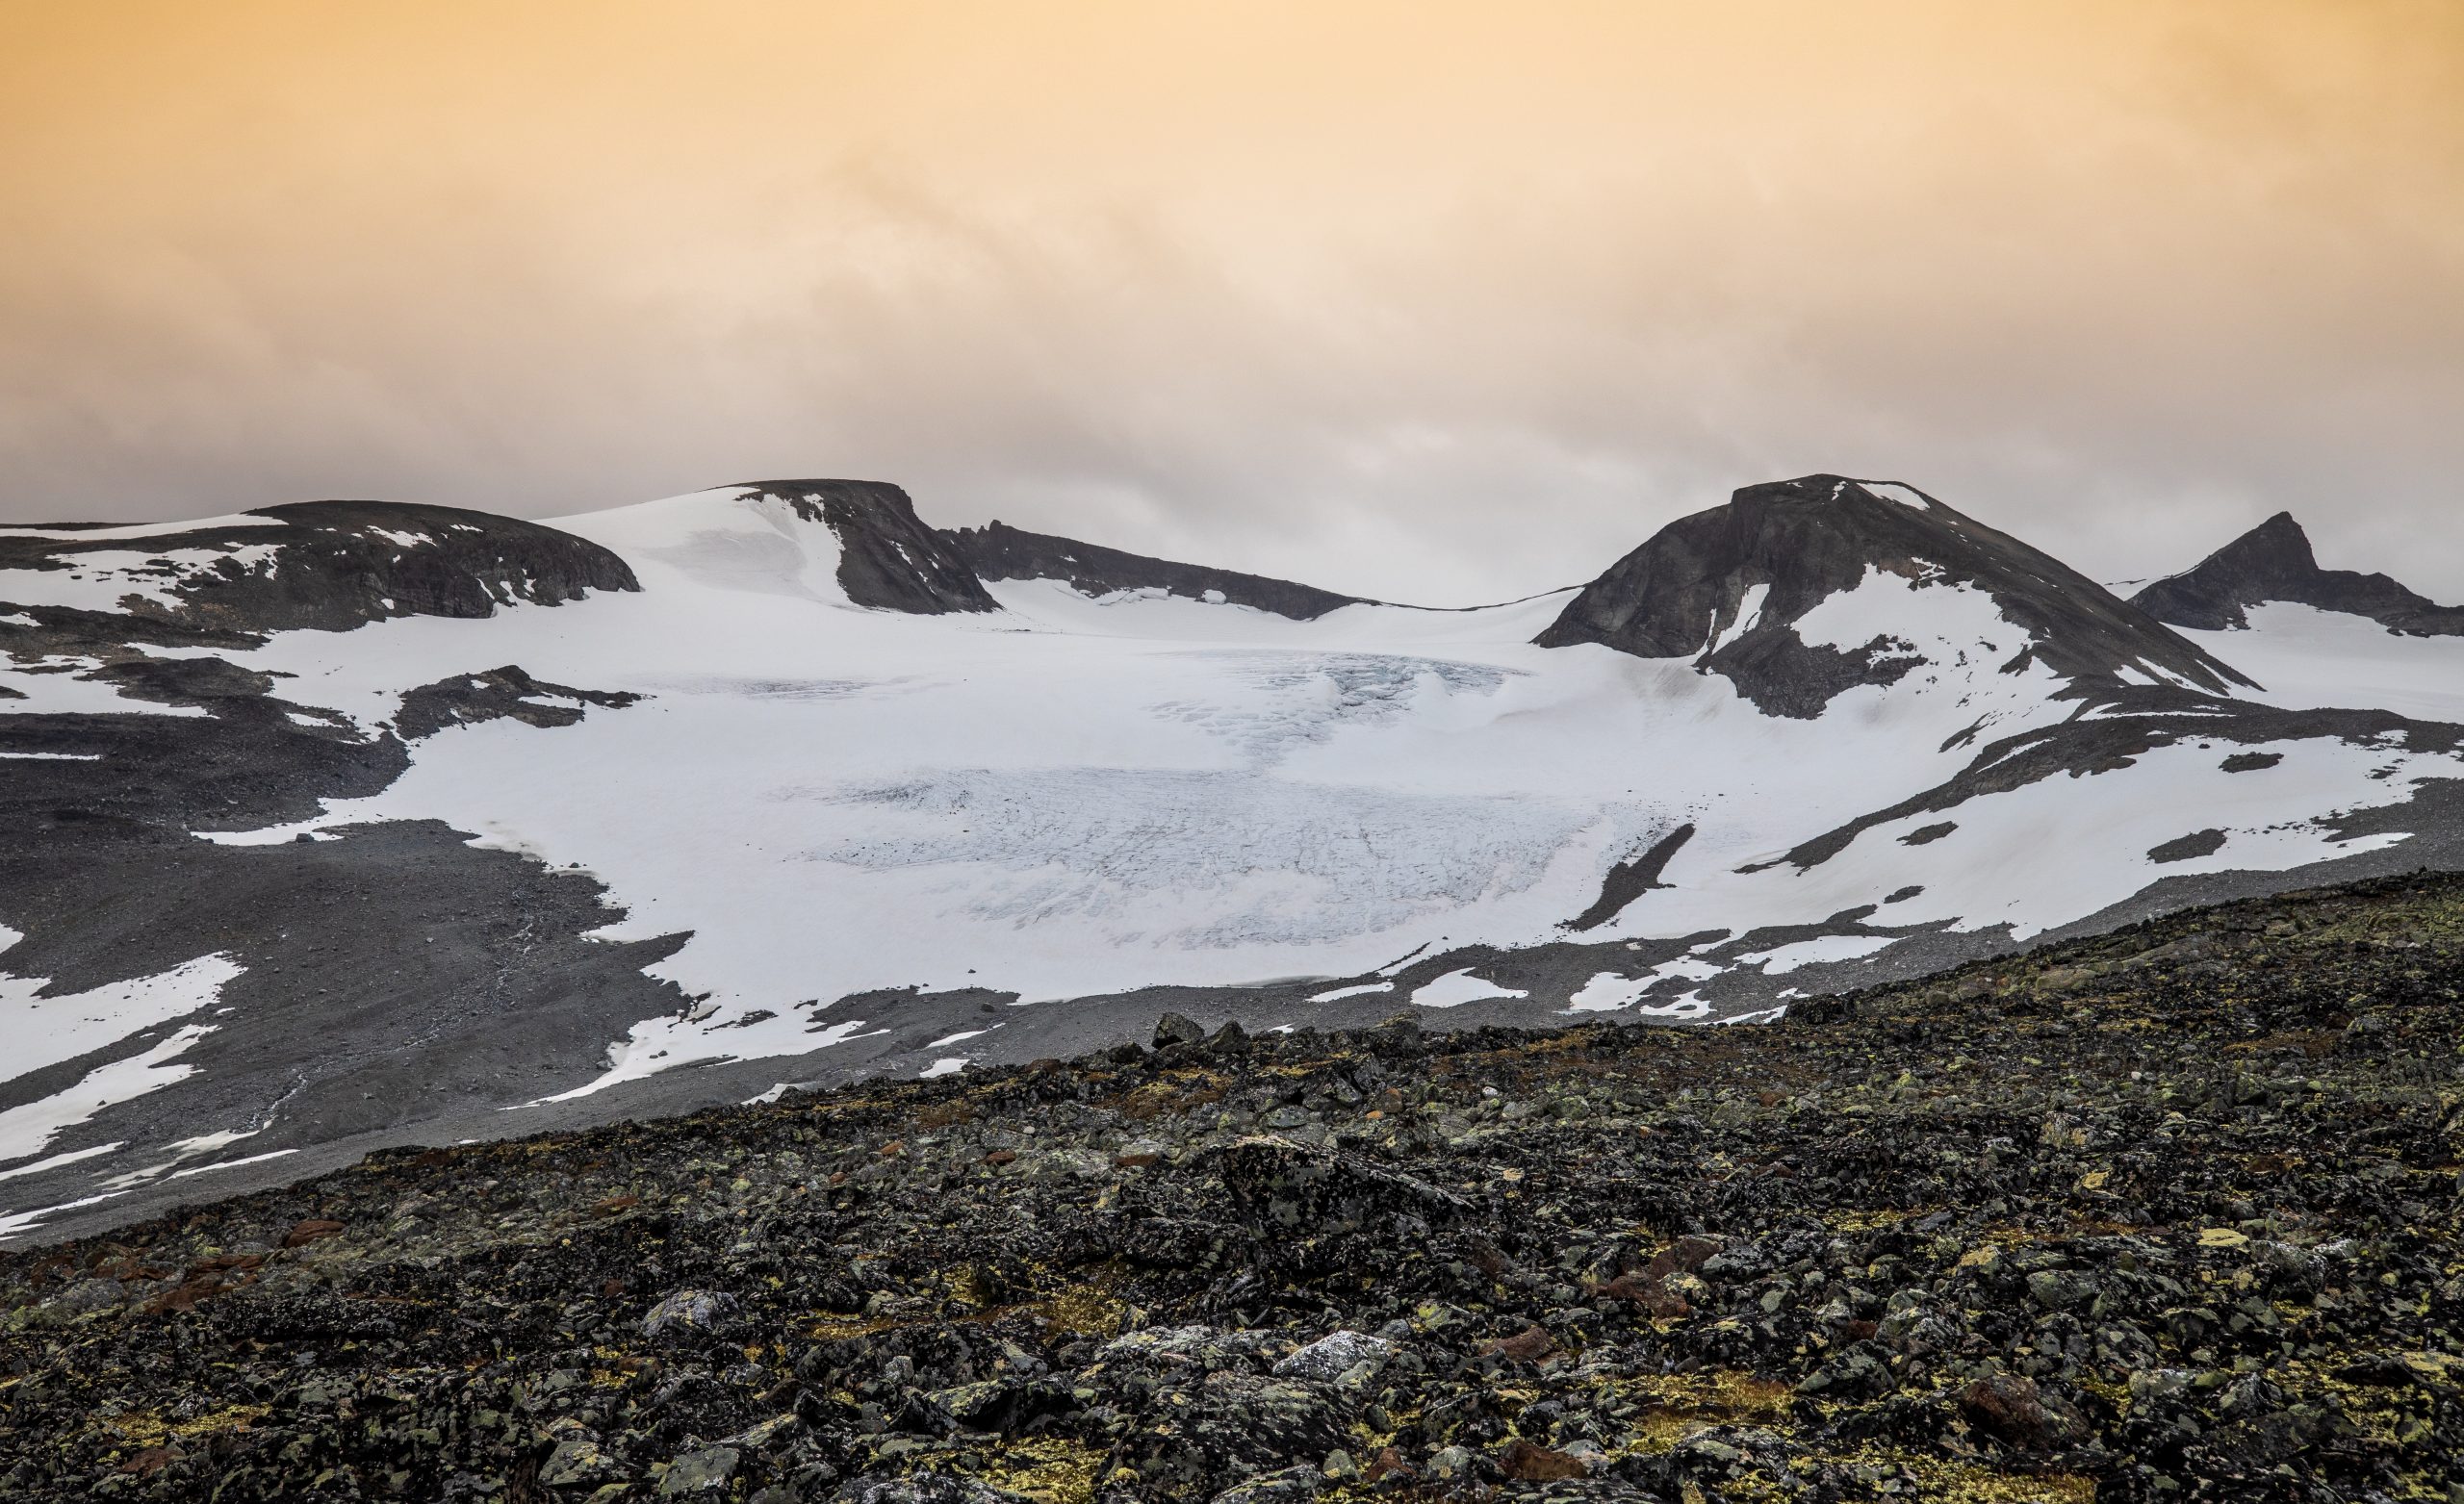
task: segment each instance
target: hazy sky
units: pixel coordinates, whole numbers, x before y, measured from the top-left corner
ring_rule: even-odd
[[[1821,470],[1908,479],[2107,578],[2166,572],[2281,507],[2309,523],[2327,563],[2385,569],[2436,595],[2464,599],[2464,6],[2450,0],[1655,3],[1053,0],[895,3],[0,0],[0,518],[149,520],[324,496],[382,496],[543,516],[774,474],[895,478],[936,523],[1009,523],[1429,604],[1494,599],[1588,577],[1662,523],[1756,480]]]

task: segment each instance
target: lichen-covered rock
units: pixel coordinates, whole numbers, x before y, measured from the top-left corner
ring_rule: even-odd
[[[538,1480],[544,1486],[554,1488],[603,1484],[615,1480],[622,1472],[621,1466],[603,1452],[593,1440],[573,1439],[559,1442],[539,1469]]]
[[[927,1472],[905,1477],[859,1478],[834,1495],[840,1504],[1036,1504],[1028,1496],[993,1488],[972,1479],[942,1473]]]
[[[688,1452],[674,1460],[661,1477],[659,1491],[662,1496],[690,1498],[710,1496],[724,1491],[736,1471],[740,1456],[736,1449],[727,1446],[712,1446]]]
[[[642,1336],[654,1339],[685,1333],[706,1333],[713,1329],[735,1303],[732,1297],[723,1292],[685,1289],[677,1291],[663,1298],[647,1313],[640,1323]]]
[[[1249,1479],[1216,1495],[1212,1504],[1304,1504],[1318,1498],[1327,1486],[1327,1480],[1316,1467],[1297,1466]]]
[[[1335,1379],[1359,1364],[1382,1363],[1395,1346],[1390,1340],[1344,1329],[1309,1344],[1280,1361],[1273,1370],[1276,1375],[1325,1381]]]
[[[792,1098],[678,1120],[379,1158],[311,1185],[199,1207],[105,1237],[0,1256],[0,1497],[31,1504],[212,1499],[725,1500],[730,1504],[1141,1504],[1396,1499],[2220,1504],[2441,1497],[2463,1409],[2464,879],[2394,882],[2198,913],[1854,999],[1808,1000],[1784,1026],[1751,1031],[1278,1034]],[[1254,1133],[1287,1109],[1301,1128]]]
[[[1379,1223],[1418,1226],[1455,1221],[1471,1211],[1463,1197],[1410,1175],[1350,1154],[1318,1150],[1276,1135],[1259,1135],[1241,1140],[1216,1153],[1212,1166],[1234,1205],[1260,1230],[1314,1236],[1357,1232]]]

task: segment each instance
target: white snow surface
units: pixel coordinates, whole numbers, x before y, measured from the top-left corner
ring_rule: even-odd
[[[1857,483],[1866,492],[1880,499],[1891,501],[1920,511],[1931,510],[1931,504],[1916,490],[1900,483],[1864,481]]]
[[[181,602],[168,587],[201,571],[227,574],[259,572],[276,557],[278,550],[270,545],[236,545],[221,547],[200,547],[152,553],[140,549],[95,549],[58,556],[62,568],[0,570],[0,599],[15,604],[62,606],[100,612],[118,611],[130,598],[151,606],[176,610]]]
[[[2396,633],[2368,618],[2292,602],[2269,602],[2246,609],[2246,628],[2214,632],[2185,631],[2181,634],[2256,678],[2263,688],[2245,697],[2288,708],[2379,708],[2428,721],[2464,722],[2464,637],[2416,637]]]
[[[39,1174],[116,1152],[125,1147],[124,1142],[116,1141],[66,1152],[0,1171],[0,1181]]]
[[[1328,1003],[1348,998],[1388,992],[1393,990],[1393,981],[1379,981],[1339,987],[1311,995],[1309,1001],[1316,1003]]]
[[[1739,960],[1759,965],[1766,974],[1776,975],[1793,971],[1810,964],[1868,958],[1894,943],[1886,936],[1854,935],[1819,936],[1761,952],[1744,954]]]
[[[0,1035],[9,1047],[0,1058],[0,1081],[7,1081],[90,1053],[151,1027],[189,1015],[218,1002],[221,988],[241,975],[243,968],[221,954],[195,958],[170,971],[112,983],[74,995],[47,998],[37,996],[48,979],[0,974]],[[6,965],[6,950],[21,937],[0,927],[0,965]]]
[[[1529,996],[1527,991],[1509,988],[1488,980],[1475,976],[1468,967],[1446,973],[1416,988],[1411,1001],[1418,1006],[1442,1008],[1496,998],[1515,999]]]
[[[343,632],[289,631],[233,662],[287,675],[282,695],[376,728],[409,687],[512,663],[550,682],[650,697],[552,730],[502,720],[449,728],[414,745],[411,770],[385,792],[248,840],[385,819],[441,819],[495,846],[593,873],[627,912],[606,937],[692,936],[653,972],[705,1003],[635,1027],[590,1090],[700,1058],[796,1055],[866,1032],[832,1001],[869,988],[989,986],[1029,1004],[1144,986],[1372,976],[1407,952],[1545,943],[1598,896],[1604,874],[1682,822],[1697,828],[1653,889],[1584,939],[1600,941],[1807,924],[1916,885],[1887,922],[2032,933],[2103,908],[2169,873],[2293,865],[2340,853],[2315,821],[2459,772],[2453,758],[2403,749],[2299,741],[2265,776],[2221,773],[2226,748],[2173,747],[2081,782],[2060,777],[1963,804],[1951,837],[1912,848],[1897,837],[1944,817],[1917,815],[1871,829],[1820,867],[1738,870],[1950,778],[1992,740],[2075,714],[2051,669],[2000,672],[2028,639],[1981,591],[1877,572],[1795,624],[1805,640],[1860,649],[1881,638],[1923,661],[1895,684],[1848,690],[1814,721],[1766,717],[1690,659],[1644,660],[1604,647],[1534,648],[1569,593],[1459,613],[1352,604],[1304,624],[1233,605],[1139,592],[1093,599],[1052,580],[989,584],[1001,612],[924,616],[857,608],[836,585],[837,539],[783,502],[727,489],[555,522],[621,552],[645,587],[549,607],[516,603],[484,620],[398,617]],[[1696,970],[1663,967],[1640,986],[1594,978],[1578,1007],[1620,1008]],[[2203,827],[2229,831],[2215,856],[2152,868],[2147,850]],[[1709,1010],[1690,996],[1641,1010],[1665,1017]]]
[[[87,676],[103,665],[96,659],[68,655],[54,655],[29,662],[0,658],[0,684],[23,698],[0,698],[0,714],[141,714],[201,717],[211,713],[200,706],[164,704],[124,694],[109,682]]]
[[[170,1085],[190,1075],[194,1068],[174,1058],[213,1030],[213,1026],[192,1025],[184,1027],[142,1053],[102,1065],[87,1073],[77,1083],[55,1094],[0,1112],[0,1164],[38,1154],[62,1132],[106,1107]]]

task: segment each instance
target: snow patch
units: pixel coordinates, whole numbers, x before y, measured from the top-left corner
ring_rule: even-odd
[[[1394,982],[1388,981],[1345,986],[1311,995],[1309,1001],[1316,1003],[1328,1003],[1352,997],[1390,992],[1394,989]]]
[[[1422,985],[1414,992],[1411,1001],[1418,1006],[1444,1008],[1495,998],[1518,999],[1529,996],[1527,991],[1508,988],[1473,975],[1471,969],[1465,968],[1445,974]]]
[[[1896,942],[1892,936],[1822,936],[1739,956],[1741,962],[1760,965],[1767,976],[1784,974],[1807,965],[1859,959],[1877,954]]]
[[[0,1172],[0,1181],[39,1174],[116,1152],[125,1147],[124,1142],[116,1141],[64,1153]]]
[[[39,1226],[41,1222],[61,1212],[95,1205],[124,1195],[126,1191],[114,1190],[56,1205],[18,1212],[0,1212],[0,1242],[5,1242],[21,1234]]]
[[[172,1170],[170,1178],[180,1179],[284,1158],[298,1153],[296,1149],[286,1148],[234,1160]]]
[[[49,979],[0,974],[0,1035],[8,1041],[7,1055],[0,1058],[0,1081],[8,1081],[91,1053],[148,1029],[218,1005],[223,987],[243,974],[244,969],[222,953],[197,957],[169,971],[115,982],[73,995],[46,998],[39,995]],[[0,926],[0,955],[23,938]]]
[[[39,1154],[60,1133],[90,1118],[103,1109],[167,1086],[192,1074],[195,1067],[174,1060],[214,1027],[191,1025],[183,1028],[141,1054],[96,1067],[75,1084],[52,1096],[0,1111],[0,1163]]]
[[[1919,494],[1912,488],[1901,483],[1860,481],[1861,488],[1878,499],[1894,502],[1914,510],[1925,511],[1931,509],[1930,503]]]

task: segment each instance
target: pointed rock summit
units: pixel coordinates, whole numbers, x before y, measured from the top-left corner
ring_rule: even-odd
[[[2219,695],[2248,681],[2225,664],[2059,561],[1906,485],[1816,474],[1741,488],[1727,504],[1674,522],[1582,590],[1537,642],[1546,648],[1594,642],[1648,658],[1693,657],[1700,668],[1722,675],[1766,713],[1810,718],[1850,687],[1896,681],[1926,660],[1886,622],[1861,646],[1807,642],[1795,625],[1818,606],[1884,573],[1919,586],[1964,586],[1986,593],[2015,628],[2005,669],[2015,674],[2039,661],[2087,694],[2170,680],[2178,687]]]
[[[2369,618],[2396,631],[2415,635],[2464,635],[2464,608],[2440,606],[2383,574],[2321,569],[2307,534],[2289,512],[2279,512],[2185,573],[2152,582],[2133,597],[2133,603],[2169,625],[2199,630],[2246,629],[2248,607],[2280,600]]]

